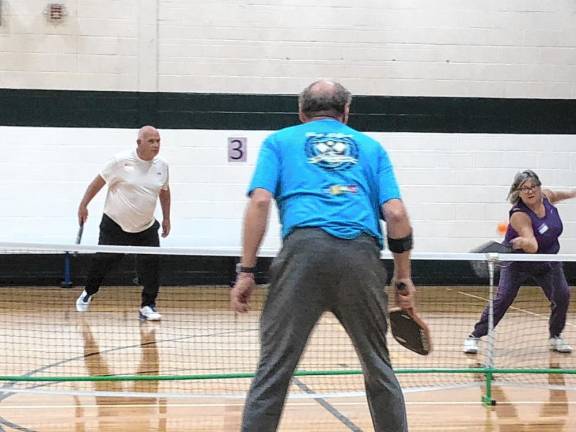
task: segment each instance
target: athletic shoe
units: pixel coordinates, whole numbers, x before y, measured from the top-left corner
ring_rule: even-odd
[[[478,346],[479,338],[478,338],[471,335],[465,339],[464,343],[463,352],[467,354],[477,354],[478,352]]]
[[[90,303],[92,299],[92,296],[90,295],[84,290],[78,298],[77,297],[76,304],[76,310],[79,312],[84,312],[88,311]]]
[[[569,344],[565,342],[563,338],[559,336],[549,338],[549,342],[550,350],[555,351],[561,353],[570,353],[572,352],[572,348]]]
[[[155,306],[145,306],[139,309],[139,317],[141,320],[156,321],[160,320],[162,316],[157,311]]]

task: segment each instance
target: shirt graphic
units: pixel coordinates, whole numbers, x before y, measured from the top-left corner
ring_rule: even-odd
[[[306,142],[305,149],[309,163],[314,164],[326,170],[345,170],[350,168],[358,162],[358,146],[351,135],[340,133],[320,133],[310,132],[306,134]]]

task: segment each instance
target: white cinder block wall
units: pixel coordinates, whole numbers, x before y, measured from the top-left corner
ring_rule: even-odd
[[[63,0],[69,14],[61,24],[48,23],[43,13],[48,0],[3,0],[2,24],[0,28],[0,82],[2,87],[21,88],[242,93],[297,93],[314,77],[336,77],[358,94],[392,95],[545,98],[576,98],[576,4],[571,0],[486,0],[482,1],[448,0],[320,0],[313,2],[302,0]]]
[[[575,99],[576,95],[576,3],[569,0],[489,0],[478,2],[447,0],[360,0],[354,1],[240,0],[62,0],[69,13],[61,24],[48,23],[43,13],[47,0],[3,0],[0,30],[0,88],[37,89],[282,94],[296,94],[312,80],[322,76],[339,80],[356,94],[367,95]],[[564,189],[576,186],[576,141],[574,136],[386,133],[373,133],[391,153],[414,224],[418,251],[466,251],[484,239],[497,237],[496,225],[507,218],[506,192],[516,170],[535,168],[547,186]],[[76,206],[86,186],[110,155],[133,145],[136,130],[105,129],[0,127],[0,167],[1,241],[69,242],[73,241]],[[174,246],[237,246],[245,199],[243,195],[261,140],[269,131],[162,130],[164,157],[170,161],[173,196],[173,233],[163,244]],[[565,221],[563,252],[576,253],[575,201],[559,205]],[[229,136],[247,136],[250,160],[244,164],[226,162],[226,141]],[[93,202],[85,242],[95,243],[104,193]],[[273,220],[266,247],[279,245],[277,223]]]

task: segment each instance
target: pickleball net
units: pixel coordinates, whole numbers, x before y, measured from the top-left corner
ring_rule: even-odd
[[[232,278],[239,251],[212,249],[178,249],[58,245],[0,244],[2,264],[0,271],[0,312],[4,320],[0,330],[0,377],[2,394],[25,392],[83,393],[122,396],[220,397],[243,398],[247,392],[259,354],[258,329],[259,314],[266,295],[266,284],[258,285],[249,314],[237,315],[229,309],[229,286],[224,281]],[[576,389],[576,354],[561,354],[549,350],[547,329],[550,306],[539,286],[523,285],[517,298],[499,325],[481,340],[478,355],[463,354],[463,342],[496,292],[495,281],[478,279],[469,262],[483,261],[497,269],[501,258],[496,254],[414,254],[413,258],[414,278],[418,286],[418,310],[431,329],[434,349],[427,357],[404,350],[389,335],[388,340],[391,360],[405,391],[416,391],[478,386],[497,384]],[[335,316],[326,312],[315,329],[290,387],[290,397],[356,396],[364,393],[361,368],[353,346]],[[138,320],[141,289],[136,271],[138,255],[158,253],[162,264],[162,284],[157,304],[163,318],[159,323]],[[76,312],[75,301],[80,294],[90,258],[96,253],[126,253],[121,266],[112,272],[86,312]],[[73,288],[60,288],[65,251],[72,260]],[[576,317],[570,306],[563,337],[576,346]],[[426,284],[436,273],[445,274],[449,284]],[[554,257],[569,267],[576,256],[561,255]],[[515,259],[536,260],[543,258],[526,255]],[[384,254],[383,265],[390,266],[389,258]],[[265,282],[265,270],[260,278]]]

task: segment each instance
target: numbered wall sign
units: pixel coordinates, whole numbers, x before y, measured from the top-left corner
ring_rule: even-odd
[[[247,152],[247,137],[228,137],[228,162],[246,162]]]

